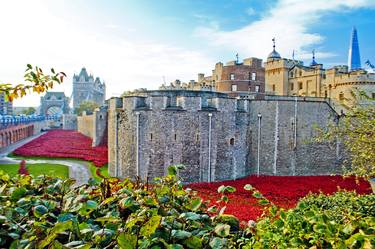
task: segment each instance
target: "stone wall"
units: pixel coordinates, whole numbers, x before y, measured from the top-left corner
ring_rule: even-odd
[[[91,138],[93,138],[94,130],[94,116],[92,115],[87,115],[85,111],[84,111],[81,116],[77,116],[77,130],[81,133]]]
[[[47,128],[47,122],[45,121],[36,121],[36,122],[25,124],[14,125],[7,127],[3,127],[0,131],[0,148],[6,147],[12,144],[32,136],[39,134]]]
[[[95,109],[93,116],[93,120],[94,124],[93,125],[93,146],[97,146],[101,144],[102,143],[106,143],[107,139],[108,132],[107,129],[107,108],[101,108],[96,110]]]
[[[105,107],[101,108],[97,108],[91,115],[87,115],[86,112],[83,112],[82,115],[77,117],[77,128],[79,132],[89,137],[93,140],[92,146],[97,146],[103,143],[106,143],[108,134],[107,127],[107,109],[108,108]]]
[[[329,122],[335,122],[338,116],[326,102],[314,101],[272,100],[257,100],[250,103],[250,119],[251,135],[250,142],[252,146],[250,157],[252,173],[257,173],[258,161],[258,134],[259,120],[258,115],[262,115],[260,125],[261,129],[260,136],[260,151],[259,166],[261,174],[272,175],[318,175],[325,174],[340,173],[340,166],[341,161],[340,152],[338,144],[315,143],[310,140],[316,135],[315,126],[326,127]]]
[[[63,122],[63,129],[66,130],[77,130],[77,115],[75,114],[63,114],[62,118]]]
[[[262,115],[259,154],[259,174],[276,175],[305,175],[339,173],[339,162],[338,151],[334,145],[307,143],[314,134],[314,124],[325,126],[328,122],[336,120],[336,114],[326,102],[317,101],[269,100],[254,100],[230,98],[225,94],[215,92],[189,91],[148,91],[147,96],[139,97],[132,96],[121,98],[114,98],[110,100],[108,119],[109,173],[114,176],[127,177],[139,176],[152,179],[166,174],[168,165],[183,164],[187,167],[179,173],[185,182],[215,181],[240,178],[249,174],[257,173],[258,163],[258,115]],[[293,128],[297,119],[297,128]]]

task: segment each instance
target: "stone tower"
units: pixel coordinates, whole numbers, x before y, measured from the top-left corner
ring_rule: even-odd
[[[92,74],[88,75],[86,68],[83,67],[78,75],[74,74],[73,79],[73,109],[78,107],[82,101],[94,101],[100,105],[104,104],[106,91],[106,86],[104,82],[102,83],[98,77],[94,78]]]
[[[352,33],[351,35],[349,51],[348,60],[348,67],[349,71],[361,69],[361,65],[360,56],[359,46],[357,34],[357,31],[355,27],[353,27]]]
[[[282,58],[275,48],[275,39],[272,39],[273,43],[273,48],[272,52],[268,55],[267,60],[264,64],[265,70],[265,90],[267,94],[278,95],[288,95],[289,70],[292,67],[297,64],[301,64],[301,62],[293,60]]]

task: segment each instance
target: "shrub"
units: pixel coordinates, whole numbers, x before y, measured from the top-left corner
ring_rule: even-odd
[[[177,169],[169,170],[169,175],[159,179],[151,186],[140,181],[132,182],[127,179],[121,181],[115,178],[105,179],[100,183],[93,181],[84,186],[72,188],[73,179],[64,180],[43,176],[36,177],[26,176],[12,178],[0,172],[0,247],[4,248],[66,248],[70,247],[89,248],[113,248],[117,245],[121,248],[227,248],[235,244],[237,234],[230,233],[232,222],[219,221],[220,214],[214,214],[211,218],[206,211],[207,207],[193,190],[185,190],[177,178]]]
[[[310,195],[299,202],[296,208],[285,211],[281,209],[273,216],[261,219],[257,224],[255,230],[248,230],[255,235],[251,241],[245,248],[375,248],[375,218],[374,214],[375,198],[374,194],[358,196],[353,193],[347,192],[340,192],[331,196],[319,195]],[[365,206],[362,208],[358,207]]]
[[[29,172],[26,167],[26,163],[25,160],[22,160],[20,163],[19,169],[18,170],[18,174],[23,175],[29,175]]]

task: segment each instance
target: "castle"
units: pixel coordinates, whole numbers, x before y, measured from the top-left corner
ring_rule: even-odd
[[[282,58],[274,46],[262,68],[262,61],[255,58],[245,59],[243,63],[234,62],[225,64],[217,63],[211,76],[198,75],[198,80],[186,84],[178,81],[169,86],[162,86],[160,90],[150,91],[142,89],[119,98],[111,98],[108,102],[107,110],[98,110],[91,116],[85,116],[78,120],[78,125],[84,134],[90,135],[97,144],[104,138],[103,129],[107,132],[109,167],[110,175],[118,177],[138,177],[152,179],[166,174],[168,166],[181,163],[186,166],[179,174],[184,182],[208,182],[241,178],[250,174],[273,175],[324,175],[341,173],[341,165],[346,156],[339,139],[332,143],[320,143],[311,141],[317,132],[316,125],[324,129],[330,124],[340,122],[340,116],[337,111],[349,103],[350,97],[349,92],[356,89],[364,90],[370,97],[374,97],[374,75],[360,68],[357,32],[353,30],[352,47],[348,66],[339,66],[325,70],[322,65],[316,62],[314,53],[311,66],[304,66],[301,61]],[[265,87],[261,88],[264,75]],[[92,127],[86,132],[87,127]]]
[[[82,68],[78,76],[74,74],[73,79],[73,109],[75,109],[84,101],[91,101],[95,102],[99,105],[103,105],[105,100],[106,91],[106,87],[105,83],[100,81],[99,77],[94,78],[92,75],[88,75],[86,68]]]
[[[264,93],[265,89],[264,67],[262,65],[262,59],[252,57],[244,59],[243,62],[239,62],[237,54],[237,60],[227,62],[225,65],[221,62],[216,63],[215,67],[212,71],[212,75],[206,77],[203,73],[199,73],[197,81],[192,80],[188,83],[182,83],[178,80],[177,80],[169,85],[163,85],[158,89],[163,90],[182,90],[180,89],[191,90],[216,91],[226,93],[227,93],[231,96],[237,96],[241,94],[246,94],[250,92],[257,93]]]
[[[335,66],[329,69],[324,69],[322,64],[316,62],[314,51],[312,61],[309,66],[304,66],[302,62],[292,59],[282,58],[275,48],[275,41],[273,46],[273,50],[269,55],[264,65],[265,69],[266,94],[289,96],[306,96],[330,98],[334,107],[338,111],[344,110],[354,105],[355,101],[352,93],[358,91],[363,91],[370,97],[375,98],[375,73],[369,73],[361,68],[359,47],[358,43],[357,30],[354,28],[351,36],[348,60],[348,65]],[[365,104],[366,100],[358,100]]]
[[[187,167],[179,173],[184,182],[215,181],[240,178],[250,174],[285,175],[309,175],[339,173],[341,159],[340,144],[306,143],[316,133],[314,125],[327,126],[329,122],[337,122],[338,115],[323,98],[310,98],[266,96],[258,100],[242,98],[234,98],[224,93],[207,91],[171,90],[159,90],[157,91],[146,91],[138,96],[127,96],[109,99],[108,123],[109,174],[118,177],[131,177],[138,176],[151,179],[165,175],[169,165],[183,164]]]

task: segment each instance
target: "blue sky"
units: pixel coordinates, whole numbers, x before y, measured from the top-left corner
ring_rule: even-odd
[[[283,57],[291,57],[292,51],[296,49],[296,58],[309,63],[312,49],[317,50],[317,61],[328,67],[338,64],[346,64],[350,32],[354,24],[358,30],[362,63],[369,58],[375,64],[374,28],[375,24],[375,0],[318,0],[312,1],[286,0],[268,1],[246,0],[205,0],[161,0],[157,1],[145,0],[130,1],[110,0],[106,1],[92,0],[15,0],[0,2],[0,30],[2,38],[0,42],[0,82],[21,82],[24,68],[27,63],[35,64],[47,68],[52,66],[67,73],[68,77],[65,83],[53,90],[64,91],[70,97],[72,77],[83,65],[96,76],[104,79],[108,85],[107,97],[117,96],[125,90],[143,87],[155,90],[163,81],[163,77],[169,82],[177,78],[186,81],[196,78],[198,72],[209,74],[216,62],[233,60],[237,52],[241,59],[253,56],[265,59],[272,48],[271,37],[276,37],[278,50]],[[14,103],[19,106],[38,105],[40,96],[34,94]]]

